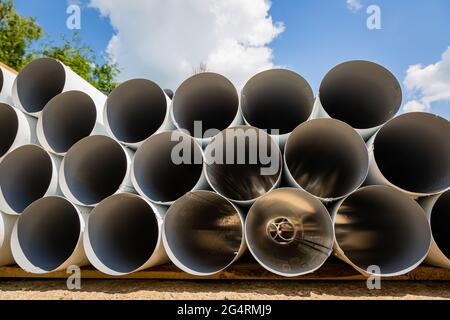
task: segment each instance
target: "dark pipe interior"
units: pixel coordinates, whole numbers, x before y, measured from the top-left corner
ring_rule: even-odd
[[[35,202],[25,210],[18,220],[18,238],[20,246],[25,256],[30,262],[34,266],[49,272],[55,269],[65,262],[71,255],[75,249],[80,236],[80,222],[78,214],[76,210],[70,202],[62,198],[56,197],[41,198]]]
[[[281,158],[278,146],[264,133],[258,129],[246,126],[238,126],[238,127],[227,129],[221,132],[209,146],[206,152],[206,157],[210,157],[208,150],[218,150],[210,153],[217,158],[218,152],[223,154],[222,162],[210,163],[212,159],[208,159],[206,170],[209,180],[216,191],[228,198],[233,200],[242,201],[253,200],[271,190],[276,183],[280,175],[281,169]],[[262,175],[261,169],[270,167],[270,164],[263,164],[260,154],[266,155],[270,159],[272,163],[276,164],[277,172],[270,175]],[[227,154],[231,156],[230,161],[227,160]],[[239,163],[240,156],[244,160]],[[244,149],[239,148],[239,145],[243,145]],[[250,159],[255,159],[256,161],[252,163]],[[264,146],[265,151],[260,146]]]
[[[173,115],[180,128],[188,130],[191,135],[194,135],[194,121],[202,121],[202,137],[195,138],[207,138],[213,135],[204,136],[205,131],[209,129],[215,129],[222,130],[228,127],[233,121],[237,115],[239,104],[239,99],[236,89],[230,81],[221,75],[213,73],[200,73],[190,78],[181,84],[181,85],[176,91],[173,102]]]
[[[449,121],[434,115],[426,113],[410,113],[401,116],[391,121],[381,129],[376,138],[374,148],[375,159],[383,175],[393,184],[407,191],[419,193],[436,193],[447,189],[450,185],[450,125]]]
[[[172,132],[165,132],[151,137],[146,141],[136,153],[134,161],[134,174],[137,182],[141,189],[150,200],[161,202],[169,202],[174,201],[183,195],[187,192],[192,190],[197,183],[202,173],[203,166],[202,157],[202,152],[200,148],[193,139],[189,138],[188,142],[171,141]],[[187,163],[175,164],[172,158],[172,151],[181,143],[187,147],[184,149],[188,154],[186,158]],[[196,158],[200,160],[199,163],[195,163]],[[185,155],[182,153],[176,153],[177,157],[179,154]]]
[[[49,58],[43,58],[32,61],[17,75],[17,89],[18,97],[25,111],[32,113],[41,111],[48,102],[54,97],[63,91],[65,85],[66,77],[64,67],[56,60]]]
[[[9,206],[15,211],[20,213],[29,205],[36,200],[44,196],[48,189],[52,176],[52,162],[49,154],[39,147],[32,145],[27,145],[18,148],[7,155],[0,164],[0,187],[4,197]]]
[[[227,201],[218,195],[211,192],[199,191],[187,194],[175,202],[168,211],[165,218],[165,234],[170,250],[181,264],[193,271],[207,274],[217,272],[228,266],[235,258],[241,246],[243,236],[242,223],[236,209]]]
[[[348,194],[360,186],[366,178],[368,170],[368,154],[366,146],[361,138],[351,127],[340,121],[329,119],[320,119],[305,123],[295,129],[289,138],[285,150],[286,162],[291,175],[302,188],[316,196],[323,198],[338,198]]]
[[[125,82],[115,89],[109,96],[107,102],[107,117],[110,128],[115,137],[122,142],[131,143],[136,143],[145,140],[159,129],[165,120],[166,112],[168,108],[166,98],[162,89],[158,85],[151,81],[142,79],[136,79]]]
[[[173,99],[174,93],[171,89],[164,89],[164,91],[166,94],[170,99]]]
[[[246,223],[246,231],[247,241],[252,252],[263,264],[273,270],[293,275],[312,271],[321,265],[328,257],[332,251],[334,238],[333,227],[328,211],[317,199],[303,191],[294,189],[278,189],[258,199],[249,212]],[[292,224],[295,230],[292,242],[282,243],[275,241],[267,232],[268,225],[276,218],[288,219]]]
[[[0,93],[1,93],[3,89],[4,79],[3,71],[0,67]]]
[[[85,205],[92,205],[97,203],[116,192],[122,183],[126,175],[127,169],[127,161],[125,152],[119,144],[112,139],[105,136],[90,136],[78,142],[70,149],[65,158],[64,169],[65,178],[68,186],[74,197]]]
[[[43,110],[42,117],[44,134],[48,143],[53,150],[59,153],[64,153],[68,151],[70,147],[80,140],[90,135],[95,125],[97,116],[95,102],[86,94],[79,91],[70,91],[61,94],[52,99]]]
[[[337,212],[335,222],[336,240],[347,257],[356,265],[365,270],[370,266],[375,265],[379,266],[382,274],[391,274],[403,271],[419,262],[428,252],[431,237],[428,222],[423,211],[416,202],[394,188],[382,186],[374,186],[361,189],[347,198]]]
[[[450,220],[450,191],[448,191],[440,196],[433,208],[431,216],[431,226],[434,240],[440,249],[449,260],[450,258],[450,236],[449,232]]]
[[[128,194],[118,194],[107,199],[98,205],[91,213],[88,225],[89,238],[92,249],[99,260],[107,267],[119,273],[130,273],[143,265],[151,256],[155,249],[158,239],[158,224],[154,212],[147,202],[137,196]]]
[[[350,61],[337,66],[326,75],[320,86],[320,97],[321,103],[327,113],[333,118],[341,120],[355,128],[362,129],[376,127],[391,119],[398,111],[400,107],[402,99],[402,93],[400,85],[394,75],[389,71],[380,65],[366,61]]]
[[[306,80],[299,75],[288,70],[277,69],[263,72],[258,74],[249,80],[242,91],[241,109],[244,117],[250,125],[264,130],[276,129],[280,130],[280,134],[285,134],[293,131],[299,124],[304,122],[310,117],[314,103],[314,95],[310,86]]]
[[[12,107],[4,103],[0,103],[0,157],[4,156],[8,152],[15,140],[18,132],[18,128],[19,124],[16,112],[12,108]]]

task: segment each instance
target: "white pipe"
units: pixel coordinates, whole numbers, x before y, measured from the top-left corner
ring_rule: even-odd
[[[289,70],[283,69],[274,69],[259,73],[250,79],[243,88],[241,95],[241,103],[240,108],[244,121],[248,125],[252,126],[265,130],[270,134],[270,130],[279,130],[279,134],[274,138],[279,140],[280,146],[282,149],[290,133],[300,124],[308,120],[312,114],[314,103],[314,95],[310,86],[306,80],[298,74]]]
[[[43,274],[67,269],[68,267],[73,265],[81,267],[89,264],[83,249],[83,234],[85,230],[85,221],[89,213],[82,211],[65,198],[54,196],[39,199],[26,208],[15,224],[12,234],[11,243],[12,252],[15,260],[19,266],[27,272],[38,274]]]
[[[324,78],[320,87],[318,96],[315,103],[313,115],[314,118],[334,118],[343,121],[355,128],[360,135],[367,141],[382,125],[394,117],[400,108],[402,99],[402,92],[401,87],[398,81],[390,71],[379,65],[368,61],[348,61],[333,68]]]
[[[282,178],[282,156],[279,147],[270,136],[260,129],[248,126],[237,126],[224,130],[218,134],[208,146],[205,151],[205,165],[204,167],[206,179],[214,191],[236,204],[240,205],[249,206],[255,202],[257,198],[272,190],[277,188]]]
[[[136,149],[149,137],[158,132],[175,129],[174,125],[171,123],[170,114],[171,99],[166,94],[157,84],[149,80],[143,79],[133,79],[123,83],[113,90],[107,99],[104,112],[104,122],[109,134],[123,144],[131,148]]]
[[[10,265],[14,264],[14,259],[11,250],[10,241],[13,228],[18,216],[9,215],[2,212],[0,212],[0,266]]]
[[[77,205],[92,207],[96,205],[104,199],[114,194],[122,192],[134,192],[130,176],[132,158],[134,153],[122,145],[112,138],[105,136],[89,136],[79,141],[70,148],[63,160],[60,168],[59,183],[62,193],[72,202]]]
[[[333,119],[315,119],[299,125],[290,136],[285,147],[284,170],[287,183],[291,186],[305,190],[324,202],[331,202],[347,196],[360,187],[367,178],[369,162],[368,152],[363,139],[353,128],[343,122]]]
[[[37,144],[36,129],[36,124],[37,120],[34,118],[25,114],[19,110],[5,103],[0,103],[0,161],[4,158],[6,154],[23,145],[30,144]]]
[[[330,215],[324,205],[316,198],[304,191],[292,188],[281,188],[268,193],[257,200],[250,209],[247,216],[245,226],[246,239],[249,250],[255,258],[264,268],[273,273],[286,277],[299,276],[313,272],[321,267],[331,254],[333,250],[334,236],[333,224]]]
[[[7,154],[0,164],[0,210],[8,214],[17,215],[21,214],[25,208],[39,198],[60,193],[58,186],[58,172],[61,160],[60,158],[52,155],[39,146],[35,145],[24,145]]]
[[[0,63],[0,103],[7,103],[11,105],[12,101],[11,97],[13,84],[17,74],[13,72],[4,66],[3,67]]]
[[[422,209],[415,201],[403,193],[389,186],[369,186],[360,189],[345,199],[336,204],[332,211],[335,227],[335,255],[352,266],[364,275],[371,275],[387,277],[405,274],[415,269],[426,257],[429,251],[431,242],[431,233],[430,226]]]
[[[84,236],[84,245],[87,256],[92,265],[105,274],[118,276],[135,272],[165,263],[169,261],[164,249],[161,238],[164,208],[158,207],[137,195],[124,193],[111,196],[104,200],[93,209],[89,216],[86,226],[86,232]]]
[[[427,263],[437,266],[450,269],[450,236],[448,231],[450,224],[450,191],[445,192],[445,193],[425,198],[419,199],[419,204],[423,207],[431,225],[432,235],[432,241],[430,251],[426,260]]]
[[[191,137],[178,131],[166,131],[154,135],[147,139],[137,151],[133,159],[131,173],[131,177],[134,187],[140,195],[153,202],[162,205],[169,205],[189,191],[201,190],[209,187],[203,169],[203,152],[201,146]]]
[[[35,117],[39,117],[42,110],[49,101],[56,96],[61,93],[74,90],[81,91],[89,95],[94,102],[97,110],[97,122],[103,123],[103,108],[106,100],[106,96],[60,61],[50,58],[40,58],[29,63],[18,75],[14,82],[12,96],[14,106]]]
[[[80,91],[66,91],[52,98],[46,105],[39,116],[36,129],[39,142],[45,149],[59,156],[64,156],[67,152],[75,143],[84,138],[91,135],[107,135],[107,132],[101,123],[97,122],[97,110],[94,102],[89,95]]]
[[[187,273],[199,276],[205,276],[219,273],[235,262],[246,250],[244,231],[244,218],[238,208],[229,201],[221,196],[210,191],[198,191],[188,193],[179,199],[170,207],[165,216],[163,230],[163,243],[169,257],[176,266]]]
[[[427,113],[414,112],[401,115],[388,122],[381,130],[368,141],[370,163],[367,184],[382,184],[394,187],[413,197],[421,197],[441,193],[450,189],[450,122],[440,117]]]
[[[242,117],[239,111],[239,97],[236,89],[232,83],[225,77],[215,73],[205,72],[193,76],[183,82],[176,91],[172,102],[171,115],[172,121],[179,130],[187,131],[188,134],[196,138],[202,146],[206,146],[218,132],[230,127],[238,125],[242,123]],[[195,126],[195,122],[201,122],[201,130]]]

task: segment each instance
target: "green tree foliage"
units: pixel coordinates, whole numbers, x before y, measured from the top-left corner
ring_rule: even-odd
[[[32,46],[43,37],[43,30],[32,17],[23,17],[15,10],[13,0],[0,0],[0,61],[19,71],[30,61],[38,57],[49,57],[57,59],[61,61],[101,91],[105,93],[111,92],[117,85],[114,80],[118,74],[119,70],[116,64],[108,60],[103,63],[98,63],[97,58],[91,47],[81,44],[79,36],[76,32],[71,40],[64,37],[60,43],[56,43],[47,41],[39,46]]]

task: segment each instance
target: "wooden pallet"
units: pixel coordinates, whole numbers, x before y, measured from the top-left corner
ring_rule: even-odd
[[[260,280],[293,281],[365,281],[365,277],[346,264],[338,262],[335,262],[326,264],[317,271],[311,274],[303,276],[291,278],[280,277],[267,271],[258,265],[251,263],[241,263],[231,266],[225,271],[215,275],[206,277],[201,277],[190,275],[181,271],[172,264],[161,266],[124,276],[115,277],[103,274],[90,267],[82,268],[81,273],[82,279],[130,279],[153,280]],[[450,281],[450,270],[432,267],[424,265],[405,275],[382,279],[385,281]],[[65,272],[56,272],[43,275],[39,275],[27,273],[16,266],[0,267],[0,278],[19,279],[64,279],[70,275]]]

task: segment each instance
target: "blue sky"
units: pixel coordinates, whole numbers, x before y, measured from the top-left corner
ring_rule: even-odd
[[[304,76],[311,84],[316,92],[321,80],[328,70],[340,62],[353,59],[365,59],[380,63],[392,71],[402,83],[405,78],[407,69],[410,65],[420,64],[424,66],[437,63],[450,45],[450,1],[446,0],[377,0],[369,1],[361,0],[362,8],[356,12],[349,10],[345,0],[274,0],[269,12],[274,22],[283,22],[285,30],[266,46],[273,48],[273,63],[293,70]],[[66,15],[67,1],[59,0],[15,0],[16,7],[21,14],[36,17],[50,38],[56,39],[62,34],[70,34],[74,31],[66,29]],[[88,1],[79,1],[82,8],[82,26],[80,33],[83,41],[91,45],[99,55],[105,55],[107,46],[114,33],[109,18],[100,16],[99,11],[86,5]],[[381,9],[382,30],[369,30],[366,26],[366,7],[371,4],[377,4]],[[433,102],[431,111],[450,119],[450,102],[444,100]],[[405,101],[409,100],[405,88]]]

